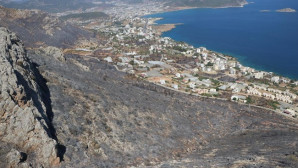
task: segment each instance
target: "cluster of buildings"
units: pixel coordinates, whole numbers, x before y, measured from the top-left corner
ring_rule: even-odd
[[[164,10],[159,7],[160,2],[149,2],[154,4],[150,5],[138,6],[139,4],[121,4],[117,1],[110,1],[111,4],[117,4],[105,12],[111,16],[108,24],[100,25],[93,25],[89,27],[97,31],[106,37],[106,43],[95,50],[99,52],[100,59],[114,65],[118,70],[123,71],[143,79],[175,90],[194,94],[214,97],[246,103],[248,97],[257,97],[280,102],[286,106],[281,108],[291,114],[296,114],[297,105],[298,81],[292,81],[286,77],[277,76],[270,72],[260,71],[241,65],[235,58],[219,53],[214,52],[202,47],[197,48],[185,43],[175,41],[168,37],[162,37],[158,35],[157,31],[153,26],[156,19],[139,17],[143,15]]]
[[[289,92],[289,90],[283,91],[277,89],[269,88],[269,87],[265,85],[266,86],[255,85],[255,83],[252,87],[250,86],[248,87],[247,92],[247,93],[251,95],[262,96],[269,99],[274,100],[281,101],[292,104],[293,102],[297,97],[297,95]]]
[[[111,16],[113,16],[113,18],[119,20],[123,20],[129,18],[133,18],[146,15],[150,15],[149,14],[161,12],[165,10],[164,6],[162,2],[154,1],[148,1],[145,3],[130,3],[124,2],[120,0],[116,0],[112,1],[108,1],[105,3],[114,7],[110,8],[109,8],[104,11],[107,14]]]

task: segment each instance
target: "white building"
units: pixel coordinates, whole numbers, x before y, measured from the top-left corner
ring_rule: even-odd
[[[111,57],[107,57],[103,59],[109,63],[112,63],[113,61]]]
[[[238,95],[232,95],[231,98],[232,101],[241,101],[245,103],[246,103],[246,96]]]
[[[231,75],[235,75],[236,73],[236,69],[232,68],[230,68],[230,73]]]
[[[264,75],[264,73],[262,72],[258,72],[254,74],[254,77],[257,79],[263,79]]]
[[[280,77],[279,76],[275,76],[271,78],[271,81],[275,83],[279,83],[280,81]]]
[[[166,83],[166,82],[164,79],[160,79],[160,84],[165,85]]]
[[[175,74],[176,78],[180,78],[181,76],[181,74],[179,73],[177,73]]]
[[[179,90],[177,89],[179,88],[177,84],[173,84],[172,86],[175,90]]]

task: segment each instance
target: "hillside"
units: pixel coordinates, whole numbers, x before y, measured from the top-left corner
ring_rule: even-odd
[[[93,7],[93,4],[89,2],[91,1],[72,0],[27,0],[13,1],[1,0],[0,3],[2,5],[6,7],[12,8],[27,9],[38,9],[49,12],[59,12],[67,10],[80,9],[84,9],[88,8]]]
[[[171,90],[139,79],[123,72],[118,71],[115,67],[99,60],[95,55],[78,55],[62,51],[72,48],[82,40],[88,41],[91,36],[89,32],[78,28],[40,11],[36,10],[31,11],[0,8],[0,45],[0,167],[25,167],[42,167],[46,168],[55,167],[104,167],[109,168],[148,167],[155,168],[190,167],[298,167],[298,122],[278,113],[229,101],[199,97]]]
[[[15,35],[1,28],[0,39],[2,39],[0,49],[1,53],[1,107],[0,162],[5,167],[20,165],[27,168],[30,164],[36,167],[42,166],[47,167],[59,164],[59,167],[179,167],[191,167],[198,165],[205,167],[238,167],[245,166],[272,167],[276,166],[287,167],[297,167],[298,161],[297,147],[298,135],[297,122],[284,117],[272,112],[249,107],[230,102],[195,97],[176,92],[145,82],[136,80],[116,70],[111,66],[94,59],[73,55],[62,55],[58,57],[54,57],[59,50],[52,52],[42,49],[30,50],[27,57],[21,42]]]
[[[0,26],[5,27],[15,32],[17,32],[20,37],[23,41],[27,47],[52,46],[56,46],[60,48],[72,47],[76,43],[81,40],[88,39],[92,36],[90,33],[86,31],[71,25],[67,23],[62,21],[55,17],[53,17],[46,13],[38,10],[20,10],[16,9],[6,8],[0,6]]]

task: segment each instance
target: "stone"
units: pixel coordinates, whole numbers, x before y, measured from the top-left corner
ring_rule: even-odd
[[[36,81],[39,77],[34,75],[38,73],[38,72],[28,58],[24,49],[21,41],[15,34],[4,28],[0,28],[0,80],[1,95],[0,100],[0,144],[10,144],[14,146],[18,146],[19,150],[12,149],[6,153],[7,159],[8,167],[15,167],[20,166],[29,167],[29,165],[36,165],[33,167],[50,167],[53,162],[56,166],[60,161],[56,148],[57,142],[52,133],[50,120],[47,115],[48,115],[45,103],[42,97],[46,97],[43,94],[40,81]],[[50,49],[51,54],[53,54],[59,59],[63,61],[63,55],[56,49]],[[31,157],[29,162],[24,158]],[[5,153],[0,153],[0,155],[5,155]],[[31,149],[39,149],[33,151]]]

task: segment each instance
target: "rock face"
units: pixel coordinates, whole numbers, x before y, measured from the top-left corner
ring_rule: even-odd
[[[51,124],[50,112],[48,108],[45,96],[46,94],[38,80],[40,80],[36,70],[26,56],[25,51],[21,42],[15,34],[10,32],[4,28],[0,28],[0,101],[0,159],[1,167],[26,167],[33,166],[31,167],[43,166],[48,167],[59,164],[58,149],[57,151],[58,144],[53,138],[53,131],[50,124]]]

